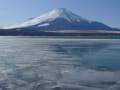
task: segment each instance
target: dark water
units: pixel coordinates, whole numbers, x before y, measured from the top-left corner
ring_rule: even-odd
[[[49,37],[0,37],[0,90],[120,90],[120,41],[118,38],[117,40],[113,39],[93,39],[69,38],[61,38],[53,37],[55,38]]]

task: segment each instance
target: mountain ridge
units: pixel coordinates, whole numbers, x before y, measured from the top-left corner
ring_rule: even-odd
[[[49,12],[34,18],[32,18],[21,23],[19,23],[15,25],[8,27],[4,28],[7,29],[16,29],[25,28],[30,29],[41,30],[45,31],[43,30],[67,30],[72,29],[73,31],[73,29],[77,30],[75,29],[80,30],[98,30],[96,29],[101,30],[112,30],[112,28],[100,22],[88,20],[78,15],[77,15],[70,11],[64,8],[58,8],[56,9],[55,9]]]
[[[37,17],[31,18],[28,19],[20,23],[16,24],[12,26],[7,27],[3,29],[0,29],[0,35],[7,36],[40,36],[73,36],[82,35],[86,35],[105,36],[103,35],[108,36],[108,35],[119,36],[120,34],[120,29],[114,28],[111,27],[103,23],[96,21],[89,20],[78,15],[66,9],[62,8],[58,8]]]

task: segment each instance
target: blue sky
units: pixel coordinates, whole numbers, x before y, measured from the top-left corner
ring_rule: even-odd
[[[20,22],[27,19],[28,18],[38,16],[47,12],[53,9],[58,8],[65,8],[72,11],[73,12],[83,17],[88,19],[102,22],[113,27],[117,27],[120,28],[120,0],[0,0],[0,26],[5,25],[10,25],[14,24],[18,22]]]

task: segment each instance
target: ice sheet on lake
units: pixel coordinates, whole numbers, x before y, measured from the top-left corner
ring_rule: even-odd
[[[119,59],[120,57],[117,55],[120,49],[120,44],[118,40],[97,40],[67,39],[50,39],[46,38],[42,39],[38,38],[17,38],[13,37],[7,38],[2,37],[1,39],[0,37],[0,90],[120,90],[120,67],[116,67],[119,69],[112,69],[111,65],[108,64],[112,62],[107,59],[114,60],[115,59],[113,63],[113,66],[116,61],[119,63]],[[100,64],[94,63],[96,62],[94,61],[99,62],[100,58],[103,61],[102,59],[105,59],[107,67],[105,66],[98,66],[102,64]],[[117,56],[112,58],[108,55],[113,55]],[[89,60],[91,60],[95,65],[91,64]],[[117,47],[113,47],[116,46],[117,44]]]

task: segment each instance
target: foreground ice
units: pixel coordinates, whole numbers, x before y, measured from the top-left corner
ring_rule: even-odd
[[[120,66],[119,68],[120,60],[119,62],[120,45],[119,40],[99,40],[91,39],[87,40],[81,39],[55,39],[41,38],[43,39],[37,38],[28,38],[24,37],[20,38],[12,37],[6,38],[8,37],[0,37],[0,90],[120,90]]]

